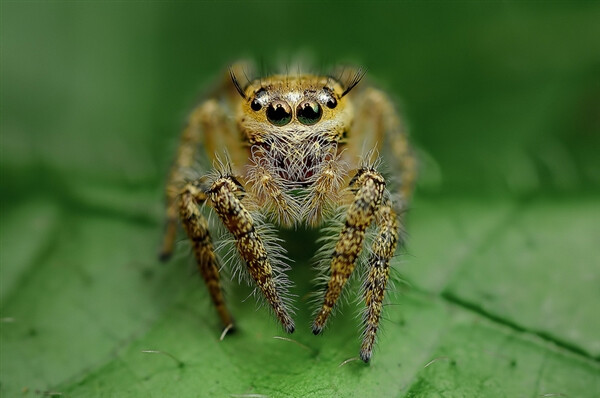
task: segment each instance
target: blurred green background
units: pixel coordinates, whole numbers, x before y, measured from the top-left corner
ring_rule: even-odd
[[[597,315],[600,298],[600,5],[596,2],[464,2],[454,3],[426,2],[5,2],[1,2],[0,161],[0,265],[1,333],[0,392],[5,396],[61,393],[66,396],[352,396],[485,396],[532,397],[550,394],[579,397],[600,395],[600,322]],[[300,297],[296,337],[307,349],[271,337],[282,333],[263,310],[256,312],[243,287],[231,286],[230,301],[242,332],[218,342],[219,325],[183,244],[173,262],[163,267],[154,259],[162,226],[162,186],[185,116],[201,94],[232,60],[247,57],[269,64],[300,52],[311,54],[316,66],[351,62],[368,67],[370,79],[390,92],[403,110],[422,159],[422,178],[409,220],[409,247],[398,268],[406,283],[397,283],[377,353],[369,367],[354,361],[338,369],[338,364],[358,353],[358,323],[351,308],[336,318],[325,335],[316,339],[309,333],[310,311]],[[309,288],[310,268],[299,260],[291,274],[301,298]],[[182,368],[166,357],[140,353],[145,349],[165,350],[186,363]],[[292,233],[287,244],[294,257],[306,250]]]

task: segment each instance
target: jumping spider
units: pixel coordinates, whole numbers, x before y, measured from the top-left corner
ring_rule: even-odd
[[[190,240],[199,270],[223,324],[231,329],[233,320],[224,301],[219,275],[220,263],[209,230],[209,222],[201,208],[204,203],[211,207],[232,237],[240,260],[286,331],[291,334],[295,328],[290,308],[285,299],[285,276],[275,265],[284,263],[281,247],[272,244],[277,238],[264,232],[264,224],[287,228],[303,224],[314,228],[324,226],[340,208],[345,212],[326,255],[329,275],[321,306],[312,325],[313,334],[320,334],[359,258],[363,246],[368,245],[365,261],[363,295],[366,307],[363,317],[364,328],[360,356],[365,363],[370,360],[379,325],[391,258],[402,241],[402,219],[415,181],[416,164],[400,117],[386,94],[366,84],[358,85],[364,74],[361,69],[345,69],[336,77],[308,74],[277,74],[240,83],[239,76],[247,76],[247,66],[240,63],[233,66],[220,86],[192,112],[183,134],[167,184],[166,195],[167,224],[161,255],[166,260],[172,252],[179,218]],[[196,157],[211,159],[217,170],[189,180],[190,170],[197,169]],[[380,155],[390,171],[390,179],[386,182],[379,169]],[[372,244],[367,243],[366,230],[374,224]]]

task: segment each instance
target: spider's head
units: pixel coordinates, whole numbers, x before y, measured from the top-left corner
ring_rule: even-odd
[[[242,92],[244,100],[240,105],[240,117],[238,121],[242,131],[250,143],[262,142],[269,139],[269,136],[277,136],[282,139],[287,138],[292,139],[319,132],[329,135],[344,125],[350,115],[347,108],[347,102],[343,97],[344,91],[341,85],[331,78],[307,75],[295,76],[275,75],[251,83]]]
[[[243,100],[239,102],[237,123],[244,139],[250,146],[252,155],[267,159],[277,169],[280,176],[291,181],[306,181],[326,158],[335,156],[341,139],[350,127],[353,117],[353,106],[346,95],[357,82],[350,87],[345,87],[334,78],[324,76],[304,75],[293,76],[283,75],[276,75],[254,81],[243,89],[238,85],[232,72],[232,78]]]

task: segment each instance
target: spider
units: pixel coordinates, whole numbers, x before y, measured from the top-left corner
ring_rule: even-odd
[[[211,234],[212,227],[204,207],[217,216],[235,246],[238,266],[243,267],[287,333],[292,333],[295,328],[291,307],[286,299],[285,256],[273,231],[303,225],[309,228],[335,229],[333,237],[321,252],[326,264],[327,281],[312,328],[314,335],[321,333],[357,263],[364,263],[362,293],[366,307],[362,319],[364,327],[359,357],[367,363],[371,358],[380,321],[384,296],[390,273],[390,260],[403,241],[403,219],[416,177],[416,164],[401,118],[386,93],[365,83],[358,85],[364,75],[363,69],[345,68],[336,77],[309,73],[281,73],[255,79],[248,78],[249,64],[235,63],[213,93],[194,109],[183,132],[166,187],[166,228],[160,256],[165,261],[173,251],[179,219],[187,234],[200,272],[223,325],[229,330],[235,324],[225,302],[220,279],[221,260]],[[383,161],[390,171],[387,181],[380,169]],[[209,160],[212,164],[204,168],[198,165],[197,158]],[[191,171],[202,174],[190,179]]]

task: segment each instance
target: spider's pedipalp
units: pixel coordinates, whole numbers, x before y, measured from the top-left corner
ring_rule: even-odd
[[[274,214],[277,222],[282,225],[288,226],[292,226],[298,222],[299,216],[301,211],[297,201],[293,200],[290,196],[284,189],[285,185],[280,176],[281,173],[276,170],[267,162],[262,158],[252,155],[251,160],[252,162],[248,168],[248,184],[254,196],[259,203],[264,203],[267,209],[266,213]]]
[[[330,215],[333,205],[340,202],[343,194],[341,187],[347,172],[348,164],[338,155],[334,155],[331,159],[319,165],[319,167],[316,171],[312,189],[311,189],[304,202],[304,213],[303,217],[309,225],[317,225],[319,221]]]

